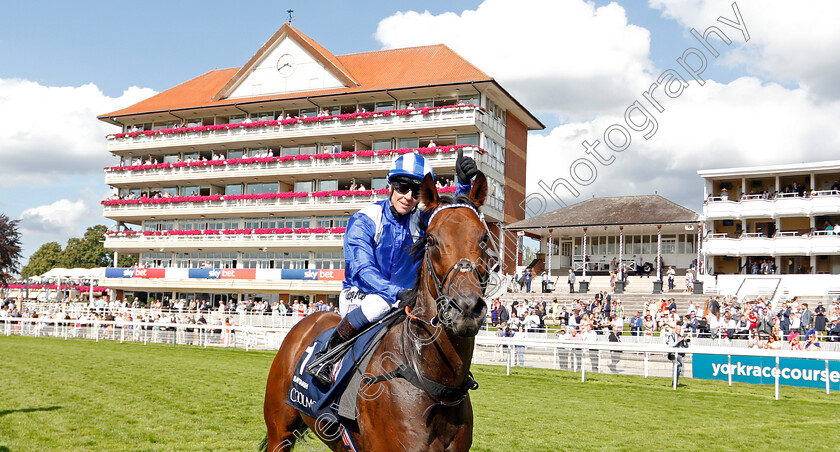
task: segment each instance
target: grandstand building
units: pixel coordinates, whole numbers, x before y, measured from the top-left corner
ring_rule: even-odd
[[[773,264],[772,271],[776,274],[840,274],[840,232],[835,232],[840,221],[840,160],[812,163],[704,170],[697,172],[705,180],[703,213],[705,233],[703,252],[709,272],[715,274],[762,273],[762,264]]]
[[[528,131],[545,127],[498,83],[443,44],[336,56],[289,24],[284,24],[242,67],[211,71],[127,108],[97,117],[122,129],[107,137],[108,151],[117,158],[114,166],[105,169],[105,182],[116,190],[113,198],[103,201],[104,216],[117,222],[104,245],[117,254],[137,255],[141,264],[136,268],[110,268],[101,284],[116,290],[116,297],[131,295],[144,299],[191,298],[212,299],[215,304],[232,299],[335,301],[344,275],[343,232],[349,218],[356,210],[388,196],[386,173],[395,155],[417,151],[430,161],[443,191],[453,190],[455,156],[457,149],[474,158],[489,180],[489,194],[483,210],[510,269],[514,257],[503,248],[514,249],[502,236],[502,226],[524,219],[525,171]]]

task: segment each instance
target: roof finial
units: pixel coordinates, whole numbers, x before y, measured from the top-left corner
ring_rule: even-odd
[[[293,15],[291,14],[295,11],[291,9],[290,9],[288,10],[287,11],[288,15],[288,19],[287,23],[291,24],[293,20]]]

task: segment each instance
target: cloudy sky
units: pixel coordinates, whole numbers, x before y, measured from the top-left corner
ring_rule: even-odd
[[[696,173],[698,169],[834,160],[840,145],[840,51],[840,1],[738,0],[736,13],[730,0],[583,1],[579,0],[425,1],[419,10],[416,2],[325,2],[271,2],[247,5],[218,1],[167,3],[159,8],[91,1],[83,9],[70,2],[38,2],[38,14],[32,14],[32,3],[5,4],[0,20],[0,212],[21,221],[26,258],[45,242],[79,236],[88,225],[113,223],[103,218],[99,202],[108,192],[102,168],[116,162],[106,151],[105,135],[115,130],[95,119],[95,115],[122,108],[215,68],[240,67],[284,23],[287,9],[295,9],[293,24],[336,54],[440,43],[445,43],[502,84],[548,127],[529,136],[528,191],[539,194],[561,177],[586,183],[576,185],[578,197],[558,188],[559,201],[570,204],[589,197],[655,193],[698,211],[702,203],[702,182]],[[618,153],[605,146],[605,132],[615,124],[629,132],[626,149]],[[707,49],[691,34],[692,29],[703,35],[714,25]],[[597,141],[602,162],[584,150],[583,143]],[[625,136],[611,132],[607,135],[617,147]],[[696,81],[679,62],[697,70]],[[635,101],[641,107],[624,115]]]

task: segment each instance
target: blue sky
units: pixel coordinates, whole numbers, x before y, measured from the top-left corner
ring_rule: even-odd
[[[26,259],[44,242],[55,240],[62,244],[92,224],[114,224],[102,217],[99,202],[108,191],[101,168],[111,163],[103,136],[112,130],[94,117],[131,104],[213,69],[241,66],[287,19],[286,9],[295,9],[293,25],[336,54],[443,42],[498,80],[548,127],[530,135],[528,189],[536,192],[538,181],[551,181],[582,154],[581,140],[599,139],[606,126],[620,120],[625,110],[664,69],[677,67],[676,60],[686,48],[698,46],[688,29],[718,25],[733,41],[730,47],[716,41],[722,56],[709,60],[704,87],[693,82],[682,97],[670,101],[658,119],[659,132],[650,140],[636,139],[632,153],[617,155],[617,164],[599,168],[597,181],[582,189],[575,202],[590,196],[658,193],[697,211],[701,206],[702,186],[697,169],[831,159],[840,137],[833,129],[840,115],[840,88],[834,88],[840,57],[830,50],[840,43],[840,32],[812,22],[816,15],[829,25],[840,22],[840,2],[822,1],[743,0],[736,2],[752,37],[748,43],[738,31],[714,20],[719,16],[734,17],[730,0],[584,2],[580,0],[466,1],[426,2],[281,2],[241,3],[213,1],[125,5],[112,2],[18,2],[5,5],[0,20],[0,121],[6,125],[0,155],[7,164],[0,171],[0,212],[22,220]]]

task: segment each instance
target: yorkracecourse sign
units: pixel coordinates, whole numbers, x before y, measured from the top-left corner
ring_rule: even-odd
[[[693,378],[724,380],[728,381],[730,373],[734,382],[741,382],[755,384],[774,384],[777,376],[781,385],[815,388],[826,388],[826,377],[830,382],[830,386],[840,390],[837,384],[840,380],[840,361],[829,361],[828,370],[824,360],[813,359],[779,358],[778,369],[776,365],[776,358],[772,356],[731,356],[731,365],[726,355],[693,354]]]

